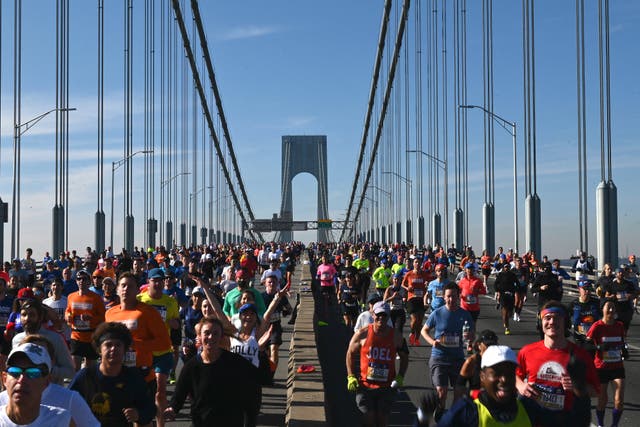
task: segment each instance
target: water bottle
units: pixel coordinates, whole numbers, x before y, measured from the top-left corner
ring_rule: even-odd
[[[468,352],[471,347],[470,331],[470,327],[469,322],[465,320],[462,330],[462,338],[465,351]]]

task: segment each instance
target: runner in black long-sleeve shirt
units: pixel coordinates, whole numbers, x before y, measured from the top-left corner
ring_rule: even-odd
[[[202,344],[202,354],[188,361],[181,372],[176,385],[175,393],[165,413],[167,419],[172,420],[183,406],[187,396],[191,397],[191,412],[192,426],[252,426],[256,424],[257,394],[257,369],[243,358],[220,348],[219,344],[222,337],[222,325],[217,319],[205,318],[201,321],[198,335]]]

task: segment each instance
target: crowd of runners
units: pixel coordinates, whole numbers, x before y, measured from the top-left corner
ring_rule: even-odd
[[[595,417],[598,425],[604,425],[609,388],[613,389],[613,410],[608,424],[616,426],[623,412],[626,347],[625,342],[638,294],[638,267],[634,256],[623,266],[604,265],[600,273],[583,253],[566,272],[557,260],[539,259],[531,252],[520,257],[511,250],[476,257],[471,248],[416,248],[411,246],[366,244],[304,245],[294,242],[287,244],[201,246],[168,251],[162,247],[115,254],[109,249],[99,254],[89,248],[82,254],[66,252],[36,260],[29,248],[24,257],[5,264],[0,276],[0,366],[5,390],[0,395],[0,425],[63,425],[96,426],[160,425],[175,418],[189,399],[192,425],[256,426],[263,387],[270,387],[279,359],[283,318],[295,312],[288,298],[294,266],[307,256],[316,277],[323,310],[339,308],[342,322],[354,332],[346,354],[347,388],[352,391],[364,425],[387,426],[390,409],[407,372],[410,346],[430,345],[429,369],[433,391],[421,399],[416,425],[550,425],[569,420],[576,425],[589,425],[591,398],[597,398]],[[498,344],[498,335],[517,333],[511,322],[518,323],[527,297],[537,305],[539,338],[517,352]],[[504,329],[477,331],[481,295],[493,297]],[[566,280],[575,279],[580,293],[569,305],[562,304]],[[167,384],[175,384],[175,393],[168,399]],[[175,374],[179,358],[184,364],[179,376]]]
[[[588,426],[591,421],[591,399],[596,398],[595,422],[604,427],[609,388],[613,390],[613,411],[607,425],[617,426],[623,411],[625,380],[624,360],[628,358],[626,338],[638,295],[638,268],[634,254],[621,266],[604,265],[599,275],[584,252],[577,256],[569,272],[562,268],[559,260],[538,259],[532,251],[521,256],[509,250],[490,255],[485,251],[477,258],[471,248],[457,249],[437,247],[420,250],[402,245],[334,245],[315,248],[320,259],[317,274],[323,294],[335,293],[345,325],[355,328],[346,357],[347,389],[352,391],[364,426],[386,426],[398,387],[402,387],[408,364],[409,347],[424,343],[431,347],[428,367],[434,392],[424,396],[416,423],[420,425],[464,426],[483,425],[552,425],[569,422],[573,425]],[[509,347],[498,345],[498,334],[512,335],[512,322],[519,322],[526,299],[535,301],[539,340],[524,346],[517,354]],[[481,295],[487,295],[494,300],[504,329],[476,331]],[[562,303],[568,280],[575,280],[579,294],[567,305]],[[453,390],[453,403],[447,409],[447,396]]]
[[[167,420],[173,420],[189,399],[191,423],[195,426],[255,426],[260,409],[262,387],[271,386],[279,358],[278,350],[282,342],[282,320],[294,311],[288,300],[291,277],[304,247],[297,242],[284,245],[216,245],[168,250],[162,247],[115,254],[109,249],[99,254],[88,247],[84,254],[61,252],[55,260],[47,254],[37,261],[29,248],[24,257],[5,264],[0,274],[0,361],[4,390],[0,396],[0,426],[131,426],[163,426]],[[168,400],[167,384],[175,384],[175,392]],[[184,364],[177,379],[175,374],[179,358]]]

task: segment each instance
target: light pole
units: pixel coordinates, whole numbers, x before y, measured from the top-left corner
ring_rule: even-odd
[[[61,112],[76,111],[76,108],[54,108],[43,113],[25,122],[14,125],[14,137],[16,150],[14,150],[14,165],[12,197],[12,224],[11,247],[11,259],[14,259],[18,254],[20,250],[20,210],[21,188],[21,136],[45,117],[54,112]]]
[[[138,154],[142,154],[153,153],[153,150],[140,150],[142,151],[137,151],[122,159],[112,162],[111,197],[111,209],[110,228],[111,226],[110,235],[110,244],[111,250],[113,250],[114,228],[114,179],[115,171],[123,165],[130,159]]]
[[[513,167],[514,209],[514,248],[516,253],[519,253],[518,222],[518,201],[517,178],[517,154],[516,131],[516,122],[510,122],[493,112],[488,110],[482,106],[476,105],[459,105],[459,108],[470,109],[478,108],[495,120],[500,126],[512,136],[513,154]]]
[[[442,168],[444,173],[444,193],[445,227],[445,246],[447,249],[449,245],[448,236],[448,216],[449,212],[448,205],[448,167],[447,162],[429,154],[421,150],[407,150],[406,153],[419,153],[423,155],[432,161],[436,163],[436,165]]]
[[[406,220],[408,224],[410,222],[413,212],[413,205],[412,201],[413,197],[412,182],[411,180],[395,172],[391,171],[383,171],[382,174],[392,175],[396,177],[408,185],[409,185],[409,192],[411,196],[408,201],[409,210],[409,214],[407,219]]]

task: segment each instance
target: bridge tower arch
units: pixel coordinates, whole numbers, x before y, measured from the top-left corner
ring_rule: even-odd
[[[282,170],[280,219],[287,221],[293,221],[292,182],[294,177],[300,173],[307,172],[317,179],[317,219],[328,219],[327,148],[326,135],[310,136],[304,136],[282,136],[282,161],[281,166]],[[323,229],[318,229],[317,242],[329,242],[329,230]],[[280,241],[293,241],[293,231],[280,231]]]

